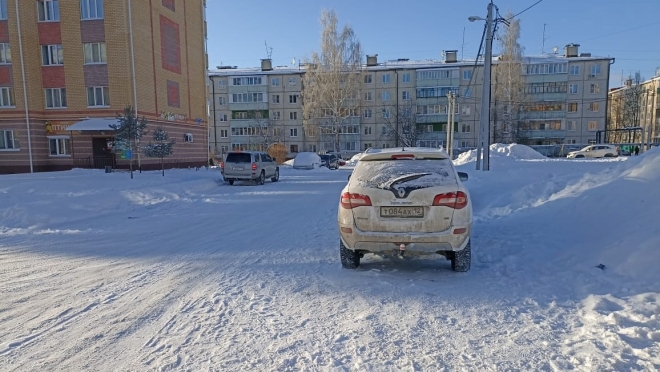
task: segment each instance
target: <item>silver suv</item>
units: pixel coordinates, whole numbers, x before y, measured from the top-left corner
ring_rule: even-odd
[[[252,181],[263,186],[265,182],[266,178],[270,178],[273,183],[279,181],[279,168],[277,162],[264,152],[250,151],[246,152],[240,151],[233,151],[226,154],[225,161],[220,164],[221,172],[225,181],[231,185],[236,181]]]

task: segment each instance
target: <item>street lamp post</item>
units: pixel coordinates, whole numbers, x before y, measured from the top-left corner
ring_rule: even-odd
[[[478,134],[477,153],[477,160],[476,169],[479,170],[483,151],[483,171],[489,171],[489,161],[490,153],[489,149],[490,137],[490,111],[491,79],[492,50],[493,28],[493,4],[489,2],[487,17],[486,19],[476,16],[467,17],[469,21],[473,22],[477,20],[486,20],[486,42],[484,58],[484,67],[480,119],[480,126]]]

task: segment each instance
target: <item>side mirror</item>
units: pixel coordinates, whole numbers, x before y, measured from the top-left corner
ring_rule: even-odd
[[[468,181],[468,174],[464,172],[458,172],[459,179],[463,182]]]
[[[350,181],[351,175],[349,174],[347,178],[348,181]]]

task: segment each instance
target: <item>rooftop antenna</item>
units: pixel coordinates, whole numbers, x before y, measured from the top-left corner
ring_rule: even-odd
[[[465,37],[465,27],[463,27],[463,37],[461,49],[461,60],[464,60],[464,55]]]
[[[544,22],[543,28],[542,45],[542,49],[541,53],[543,56],[544,52],[544,48],[546,39],[545,32],[546,34],[546,25]]]
[[[267,58],[270,59],[271,59],[272,53],[273,48],[272,47],[268,47],[267,41],[265,41],[265,45],[267,54]]]

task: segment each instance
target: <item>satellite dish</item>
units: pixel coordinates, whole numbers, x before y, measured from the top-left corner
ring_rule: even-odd
[[[556,54],[557,54],[558,50],[558,47],[556,46],[554,47],[553,48],[553,53]]]
[[[296,59],[294,58],[296,57],[292,58],[292,65],[295,65],[296,63]]]

